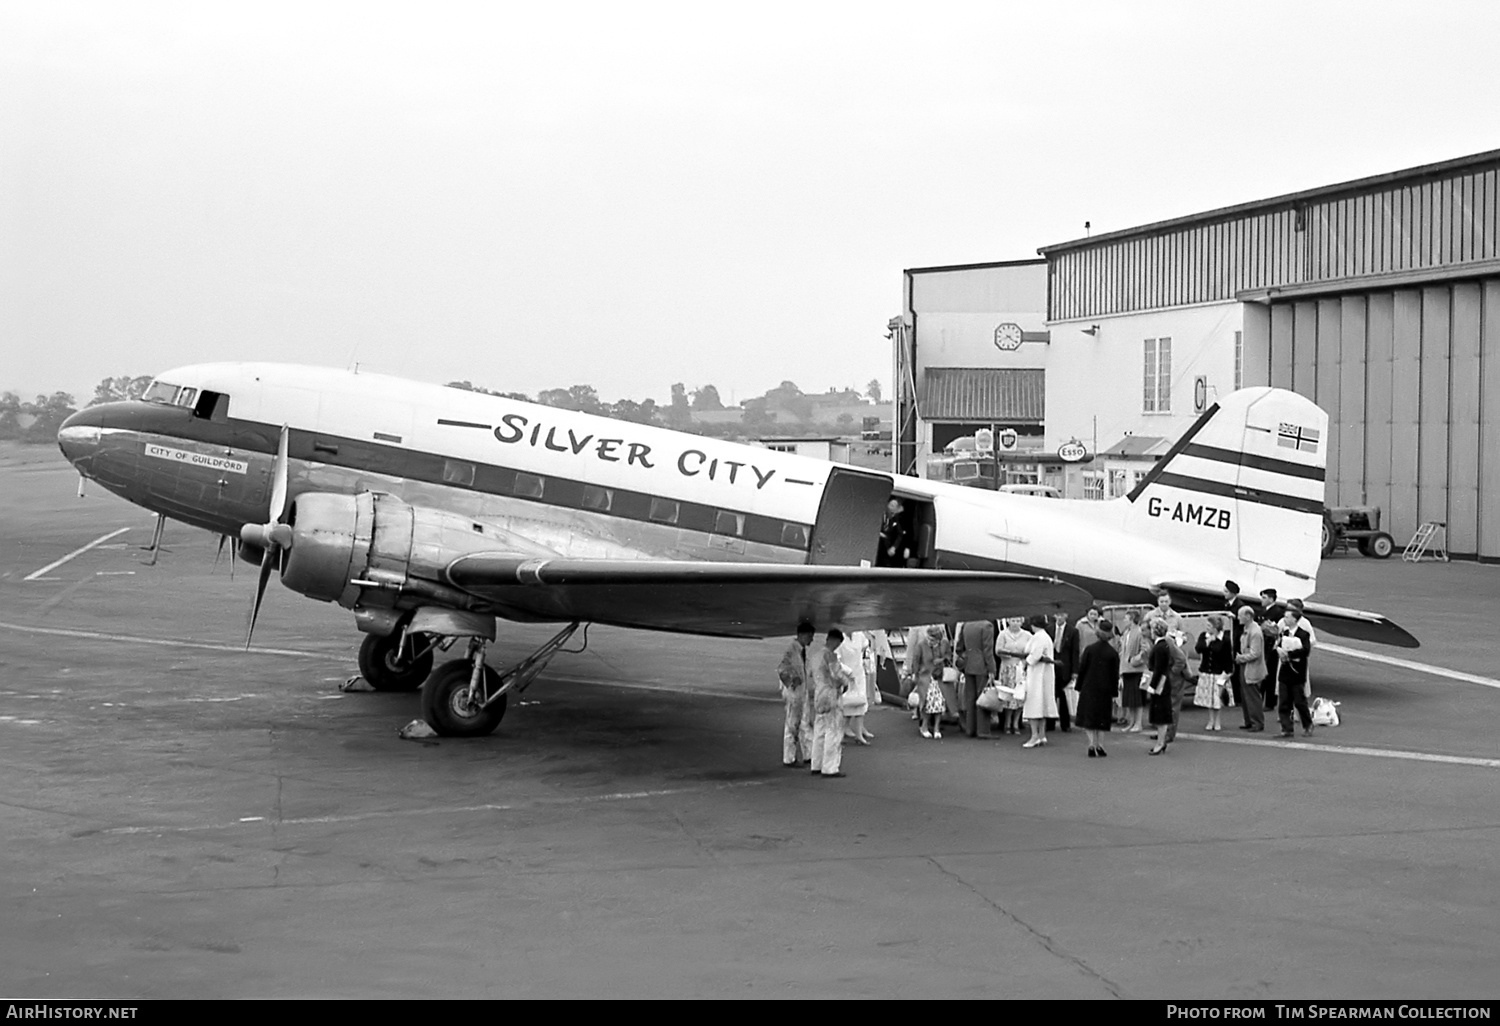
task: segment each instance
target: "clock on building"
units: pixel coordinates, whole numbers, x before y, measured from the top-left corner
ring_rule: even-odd
[[[1023,341],[1023,335],[1021,327],[1017,324],[1010,322],[1006,322],[997,326],[994,335],[994,343],[999,350],[1008,352],[1017,350]]]

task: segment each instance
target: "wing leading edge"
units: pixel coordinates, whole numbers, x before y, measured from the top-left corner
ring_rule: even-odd
[[[803,619],[823,628],[862,630],[1061,611],[1078,617],[1091,601],[1087,591],[1058,580],[1024,575],[975,571],[630,560],[526,559],[511,555],[481,554],[460,557],[447,566],[448,583],[492,604],[508,618],[551,621],[579,620],[616,626],[718,636],[756,638],[790,634]]]

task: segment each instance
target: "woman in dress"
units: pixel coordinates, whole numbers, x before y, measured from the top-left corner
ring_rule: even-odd
[[[1125,721],[1123,725],[1127,732],[1142,732],[1146,712],[1145,703],[1141,688],[1142,677],[1151,647],[1150,641],[1142,624],[1142,611],[1133,608],[1129,613],[1129,622],[1121,641],[1121,698]]]
[[[997,684],[1014,689],[1025,683],[1025,659],[1032,635],[1025,627],[1025,617],[1011,617],[1004,620],[1004,629],[997,634],[996,653],[998,658]],[[1001,721],[1000,729],[1009,734],[1018,734],[1023,703],[1013,699],[1002,699],[1002,710],[998,715]]]
[[[1025,659],[1026,671],[1026,693],[1022,712],[1032,735],[1021,747],[1030,749],[1046,744],[1045,719],[1058,717],[1058,713],[1053,674],[1054,648],[1045,615],[1035,615],[1030,620],[1032,634]]]
[[[864,718],[868,710],[867,671],[869,664],[865,658],[870,638],[863,632],[851,632],[844,640],[837,651],[839,661],[854,679],[854,684],[840,697],[840,710],[844,717],[844,738],[865,746],[872,737],[864,729]]]
[[[1187,678],[1187,664],[1183,653],[1171,637],[1166,623],[1160,619],[1151,623],[1155,641],[1148,660],[1150,680],[1146,690],[1150,697],[1150,723],[1158,732],[1151,737],[1161,739],[1148,753],[1155,756],[1164,753],[1171,742],[1175,739],[1179,713]]]
[[[1208,619],[1208,630],[1199,636],[1195,648],[1201,657],[1198,680],[1194,696],[1195,705],[1209,710],[1206,730],[1221,731],[1224,699],[1234,665],[1232,642],[1224,631],[1223,618],[1211,615]]]
[[[1098,638],[1081,653],[1077,675],[1078,705],[1075,722],[1085,733],[1089,742],[1088,757],[1104,757],[1108,753],[1102,748],[1101,733],[1110,731],[1113,721],[1113,701],[1118,689],[1120,674],[1120,657],[1113,644],[1113,624],[1107,620],[1100,620],[1094,627]]]

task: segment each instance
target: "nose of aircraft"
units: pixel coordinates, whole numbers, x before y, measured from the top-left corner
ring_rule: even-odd
[[[98,449],[104,422],[104,411],[99,407],[91,407],[74,413],[63,422],[58,433],[58,444],[65,457],[81,471]]]

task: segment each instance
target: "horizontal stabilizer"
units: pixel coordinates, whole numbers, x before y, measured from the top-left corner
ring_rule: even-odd
[[[1088,607],[1090,596],[1086,591],[1058,580],[1026,575],[972,571],[809,565],[577,559],[525,559],[499,553],[461,556],[446,569],[449,584],[493,604],[499,614],[515,620],[576,621],[719,636],[756,638],[791,634],[803,619],[821,629],[865,630],[1064,611],[1075,617]]]
[[[1309,601],[1304,601],[1304,612],[1315,629],[1346,638],[1405,648],[1420,648],[1420,640],[1382,614]],[[1222,590],[1201,584],[1163,581],[1159,583],[1174,596],[1187,599],[1179,604],[1186,610],[1212,611],[1225,608]],[[1243,596],[1251,605],[1259,605],[1258,598]]]

